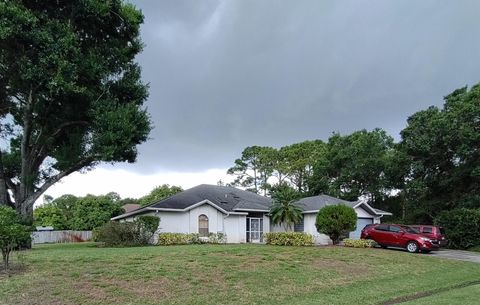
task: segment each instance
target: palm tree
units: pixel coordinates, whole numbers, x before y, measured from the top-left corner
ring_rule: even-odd
[[[300,198],[300,194],[292,188],[286,185],[278,187],[273,193],[272,198],[274,203],[270,210],[271,219],[273,223],[278,225],[283,224],[286,231],[292,228],[293,225],[299,223],[302,219],[302,209],[293,203]]]

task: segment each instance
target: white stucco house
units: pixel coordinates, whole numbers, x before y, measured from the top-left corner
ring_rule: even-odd
[[[152,204],[112,218],[112,220],[125,221],[131,221],[139,215],[154,215],[160,217],[160,222],[158,232],[191,233],[199,233],[206,236],[210,233],[216,233],[220,232],[226,235],[228,243],[256,243],[263,242],[263,234],[269,232],[277,232],[284,231],[283,226],[274,225],[270,223],[269,211],[272,204],[272,199],[254,193],[231,187],[202,184],[184,191]],[[344,204],[354,208],[358,216],[357,231],[349,233],[351,238],[359,238],[361,229],[368,223],[379,223],[383,215],[391,215],[390,213],[376,209],[363,202],[351,202],[325,195],[321,195],[300,199],[297,204],[303,211],[303,221],[295,226],[294,231],[305,232],[313,235],[317,244],[327,244],[331,240],[326,236],[317,232],[315,226],[315,218],[318,210],[327,205]]]

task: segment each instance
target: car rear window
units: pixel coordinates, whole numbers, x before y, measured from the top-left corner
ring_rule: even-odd
[[[432,233],[433,230],[432,227],[423,227],[422,229],[422,233]]]

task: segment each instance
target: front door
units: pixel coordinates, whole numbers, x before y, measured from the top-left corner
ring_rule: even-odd
[[[261,242],[262,238],[263,229],[262,226],[262,219],[260,218],[247,218],[248,223],[249,221],[249,226],[247,225],[248,242],[257,243]]]

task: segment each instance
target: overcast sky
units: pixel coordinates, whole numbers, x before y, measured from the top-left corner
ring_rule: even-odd
[[[131,0],[146,15],[141,35],[146,47],[138,57],[145,82],[150,83],[150,95],[147,106],[155,126],[150,140],[139,147],[138,163],[129,165],[105,166],[87,174],[75,174],[46,192],[52,195],[118,192],[123,196],[140,196],[158,184],[167,183],[189,187],[199,183],[214,183],[220,179],[226,180],[224,173],[246,146],[257,145],[281,146],[309,139],[327,140],[332,131],[347,133],[360,129],[383,128],[398,140],[400,130],[405,127],[407,116],[431,105],[442,105],[442,98],[456,88],[480,82],[480,1],[372,0],[290,1],[240,0],[236,1],[178,0],[163,1]]]

